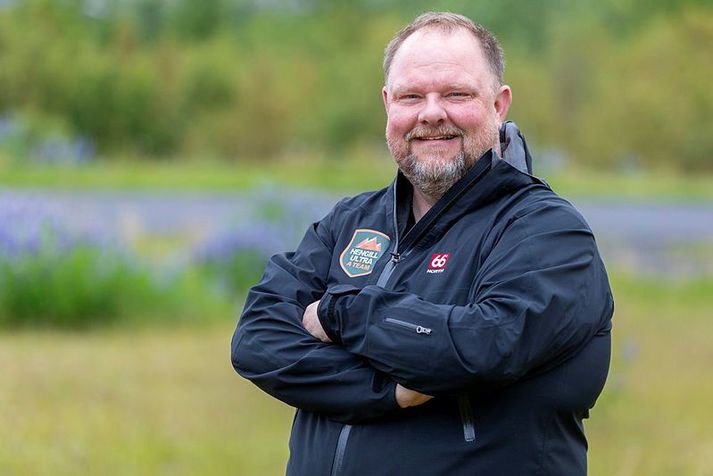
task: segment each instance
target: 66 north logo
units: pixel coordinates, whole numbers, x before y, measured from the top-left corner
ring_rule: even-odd
[[[445,272],[445,268],[450,256],[450,253],[434,253],[431,258],[428,268],[426,272],[430,274]]]

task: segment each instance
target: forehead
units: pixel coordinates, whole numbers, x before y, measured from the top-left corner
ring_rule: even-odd
[[[433,79],[438,77],[459,75],[462,81],[475,81],[479,83],[490,80],[492,76],[484,54],[477,38],[470,32],[464,29],[456,29],[450,32],[435,28],[426,28],[415,32],[404,41],[393,58],[388,78],[390,86],[403,85],[425,77]]]

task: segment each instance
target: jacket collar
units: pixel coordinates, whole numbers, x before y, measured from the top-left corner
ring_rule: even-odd
[[[520,171],[527,174],[532,174],[532,159],[524,138],[514,122],[510,121],[506,121],[501,127],[499,132],[502,157],[498,157]]]
[[[412,185],[400,171],[391,186],[394,199],[394,212],[395,228],[399,237],[399,253],[413,246],[427,246],[438,237],[463,215],[471,211],[534,183],[548,184],[532,175],[532,160],[524,138],[513,122],[507,121],[500,129],[502,158],[492,150],[487,151],[460,180],[455,183],[444,195],[416,224],[405,236],[401,237],[410,212],[412,196]]]

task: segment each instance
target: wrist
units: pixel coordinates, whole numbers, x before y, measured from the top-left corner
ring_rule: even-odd
[[[327,291],[321,299],[316,312],[323,329],[333,343],[342,344],[341,334],[342,328],[341,324],[342,314],[340,311],[340,301],[357,293],[361,290],[351,285],[337,285],[327,290]]]
[[[336,303],[335,295],[325,294],[320,301],[316,311],[317,317],[325,333],[333,343],[341,344],[341,340],[340,336],[339,327],[334,311],[334,307]]]

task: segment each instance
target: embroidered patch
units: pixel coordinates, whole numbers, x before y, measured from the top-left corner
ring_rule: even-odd
[[[350,242],[340,256],[340,264],[345,273],[350,277],[356,277],[370,274],[373,270],[376,263],[389,247],[390,242],[390,238],[381,232],[369,229],[356,229]]]
[[[440,273],[444,272],[447,263],[451,253],[433,253],[429,266],[426,272],[430,274],[436,273]]]

